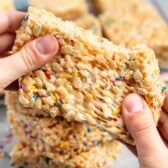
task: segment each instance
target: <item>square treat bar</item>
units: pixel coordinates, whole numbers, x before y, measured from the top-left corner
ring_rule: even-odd
[[[91,147],[100,146],[107,142],[112,140],[112,137],[108,133],[102,132],[95,127],[93,127],[83,124],[76,122],[69,122],[62,118],[63,117],[51,118],[32,117],[21,114],[24,109],[18,109],[17,105],[18,103],[18,96],[17,92],[11,93],[6,93],[6,103],[8,111],[8,121],[11,125],[12,131],[19,139],[23,141],[27,144],[30,145],[30,144],[34,146],[34,150],[39,152],[48,151],[56,152],[64,154],[67,158],[71,156],[72,153],[79,153],[87,150]],[[34,110],[32,108],[30,112]]]
[[[75,20],[74,21],[77,25],[82,27],[83,28],[88,30],[92,30],[94,34],[101,36],[102,36],[102,30],[101,25],[99,21],[94,15],[90,14],[86,14],[82,16]]]
[[[0,10],[9,10],[14,9],[13,5],[13,1],[11,0],[1,0],[0,3]]]
[[[23,142],[19,142],[14,148],[11,154],[11,156],[13,168],[22,168],[20,167],[29,168],[111,168],[111,166],[114,161],[114,160],[118,155],[120,148],[120,144],[118,147],[118,142],[116,141],[112,141],[103,146],[95,147],[90,148],[88,151],[82,152],[78,154],[74,154],[71,158],[67,158],[58,153],[53,153],[49,151],[44,154],[45,153],[36,153],[33,148],[33,147],[28,145]]]
[[[126,141],[131,142],[130,136],[123,123],[121,112],[121,103],[126,95],[133,92],[137,93],[144,97],[150,108],[154,119],[156,122],[158,120],[159,110],[163,103],[164,97],[163,89],[164,85],[159,76],[159,70],[158,63],[153,50],[141,45],[134,46],[132,49],[127,49],[122,47],[116,46],[109,41],[103,38],[94,35],[91,31],[87,31],[75,25],[71,22],[63,21],[52,14],[44,10],[31,7],[29,9],[29,16],[25,18],[21,26],[17,31],[15,43],[12,51],[16,52],[27,42],[37,37],[47,34],[53,34],[58,40],[60,48],[58,53],[54,58],[51,63],[20,78],[19,101],[23,106],[35,108],[38,111],[43,111],[47,114],[53,117],[60,115],[64,116],[67,120],[74,120],[96,126]]]
[[[91,1],[95,9],[98,13],[106,12],[107,11],[111,11],[116,12],[114,11],[118,8],[119,4],[120,6],[119,8],[125,11],[130,11],[131,9],[131,11],[137,8],[137,6],[142,5],[144,4],[145,0],[93,0]],[[131,6],[128,4],[132,4]]]
[[[143,5],[139,4],[134,10],[129,10],[125,11],[122,7],[120,7],[122,3],[118,3],[118,6],[116,6],[116,10],[112,10],[104,13],[100,15],[100,20],[103,27],[104,35],[114,43],[118,45],[123,45],[127,47],[129,47],[138,43],[146,44],[148,46],[152,48],[155,52],[161,66],[163,67],[167,65],[168,65],[168,26],[167,24],[153,6],[149,4],[146,2],[147,3],[143,3]],[[128,2],[127,4],[128,8],[133,8],[133,4]]]
[[[55,14],[58,17],[62,17],[60,18],[70,20],[75,19],[79,17],[88,12],[87,6],[85,0],[73,0],[73,2],[70,0],[30,0],[30,4],[33,6],[47,10]]]

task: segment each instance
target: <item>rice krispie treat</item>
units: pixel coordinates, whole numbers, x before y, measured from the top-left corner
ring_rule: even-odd
[[[124,97],[128,94],[134,92],[143,96],[151,109],[155,121],[158,121],[159,109],[163,105],[164,96],[163,89],[164,85],[162,81],[159,77],[159,70],[158,63],[152,50],[142,45],[135,46],[131,49],[128,49],[114,45],[109,41],[94,35],[91,31],[87,31],[78,27],[72,23],[67,21],[63,21],[52,14],[41,9],[31,7],[29,10],[29,15],[24,20],[21,27],[17,31],[17,35],[13,49],[15,53],[27,42],[37,37],[47,34],[53,34],[58,40],[60,48],[58,53],[54,58],[50,64],[47,64],[43,67],[26,75],[20,79],[19,102],[24,106],[34,108],[38,111],[43,111],[53,117],[60,115],[64,116],[68,120],[74,120],[96,126],[130,143],[131,139],[125,127],[122,119],[121,104]]]
[[[146,44],[154,50],[158,59],[159,59],[159,63],[163,66],[166,66],[168,63],[168,26],[166,22],[162,19],[160,15],[154,8],[154,7],[146,3],[145,5],[140,5],[134,10],[128,10],[126,13],[121,7],[120,9],[120,4],[118,4],[117,10],[112,10],[104,13],[100,15],[100,20],[103,27],[104,35],[114,43],[118,45],[123,45],[127,47],[129,47],[138,43]],[[129,4],[131,9],[132,4],[128,2],[127,6]]]
[[[73,155],[69,158],[67,158],[58,153],[53,153],[49,151],[45,153],[37,153],[35,152],[33,147],[28,145],[27,144],[23,142],[19,142],[14,148],[11,154],[12,164],[14,168],[22,168],[20,167],[29,168],[111,168],[114,159],[118,156],[118,152],[120,149],[120,145],[118,146],[119,142],[115,141],[112,141],[103,146],[95,147],[90,148],[88,151],[82,152],[79,154],[75,154]]]
[[[126,11],[130,11],[130,10],[132,11],[136,9],[139,5],[144,5],[145,0],[91,0],[92,3],[95,9],[98,13],[107,12],[105,11],[110,11],[114,12],[116,11],[118,7],[123,10]],[[130,5],[131,3],[131,7]],[[119,6],[120,4],[120,8]]]
[[[6,103],[8,111],[8,121],[11,126],[13,134],[17,136],[20,140],[24,141],[28,144],[34,145],[34,150],[39,152],[48,151],[62,153],[67,156],[67,157],[73,153],[79,153],[87,150],[91,147],[100,146],[105,143],[112,140],[112,137],[107,133],[99,131],[96,127],[92,127],[87,125],[76,122],[69,122],[62,118],[63,117],[51,118],[31,117],[22,114],[17,107],[17,97],[16,99],[17,92],[11,93],[6,93]],[[33,111],[33,109],[30,110]]]
[[[77,24],[77,25],[83,27],[81,28],[92,30],[94,34],[101,36],[102,36],[102,31],[101,26],[99,21],[94,15],[90,14],[86,14],[84,15],[79,18],[73,21]]]
[[[1,0],[0,3],[0,10],[9,10],[14,9],[13,4],[13,0]]]
[[[32,6],[33,6],[47,10],[55,14],[58,17],[62,17],[60,18],[70,20],[75,19],[79,17],[88,12],[87,7],[85,0],[72,0],[74,1],[68,0],[30,0],[31,7]]]

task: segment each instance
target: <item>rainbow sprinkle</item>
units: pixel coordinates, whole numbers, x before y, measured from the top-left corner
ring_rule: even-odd
[[[54,93],[50,93],[51,98],[55,101],[56,99],[56,95],[55,97]]]
[[[88,127],[87,130],[88,134],[89,133],[92,131],[90,127]]]
[[[38,98],[36,95],[33,95],[33,99],[35,103],[36,102]]]
[[[113,115],[115,115],[119,114],[120,110],[119,109],[116,109],[113,111]]]
[[[163,93],[166,89],[167,91],[167,86],[162,86],[162,91]]]
[[[33,90],[37,89],[35,88],[37,87],[33,85],[32,84],[29,88]]]
[[[64,148],[64,147],[68,146],[69,142],[67,141],[63,142],[59,145],[60,148]]]

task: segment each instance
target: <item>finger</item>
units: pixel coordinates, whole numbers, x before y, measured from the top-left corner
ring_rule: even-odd
[[[58,43],[57,39],[53,36],[49,35],[42,37],[30,42],[23,47],[20,51],[13,55],[8,57],[1,58],[0,65],[0,85],[1,89],[4,88],[17,79],[21,76],[26,74],[33,70],[34,70],[40,67],[45,64],[52,59],[54,55],[58,52]]]
[[[142,98],[136,94],[131,94],[127,96],[123,102],[122,106],[123,116],[124,121],[128,130],[134,138],[137,150],[138,155],[140,160],[142,159],[143,160],[150,157],[158,154],[158,152],[166,154],[166,147],[163,142],[158,132],[154,122],[153,119],[150,109]]]
[[[16,35],[7,33],[5,34],[0,35],[0,53],[7,51],[11,49],[13,45],[15,37],[15,36]]]
[[[162,112],[159,120],[158,127],[159,130],[162,136],[165,140],[167,143],[168,141],[168,115],[164,112]]]
[[[166,95],[163,106],[163,110],[168,114],[168,91],[166,91],[165,94]]]
[[[0,26],[1,24],[0,29],[0,34],[8,32],[14,32],[20,25],[22,20],[25,16],[26,14],[22,12],[14,11],[2,11],[4,12],[0,12]]]

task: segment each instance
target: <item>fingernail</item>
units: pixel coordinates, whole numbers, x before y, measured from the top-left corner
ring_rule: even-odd
[[[56,38],[54,36],[50,35],[45,35],[47,36],[44,36],[38,39],[37,40],[35,44],[35,46],[39,53],[41,53],[43,55],[47,55],[54,52],[57,48],[56,42]]]
[[[129,113],[140,112],[142,110],[143,110],[144,105],[143,100],[139,95],[135,94],[131,94],[127,96],[124,102],[125,107],[128,113],[129,111]]]

